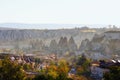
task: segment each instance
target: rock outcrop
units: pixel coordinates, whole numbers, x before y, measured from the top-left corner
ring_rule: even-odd
[[[52,53],[57,53],[58,49],[58,45],[56,41],[57,40],[51,40],[49,48],[49,51]]]
[[[114,54],[115,55],[120,55],[120,51],[119,53],[120,49],[120,31],[109,31],[102,34],[98,35],[97,36],[96,34],[90,42],[87,40],[82,41],[80,48],[80,50],[81,50],[87,53],[88,56],[89,54],[88,58],[89,57],[96,59],[105,58],[103,59],[108,58],[112,58]]]
[[[77,50],[77,46],[73,38],[74,37],[71,37],[68,42],[69,51],[72,52],[73,52]]]

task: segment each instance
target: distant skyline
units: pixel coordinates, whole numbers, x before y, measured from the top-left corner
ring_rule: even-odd
[[[120,0],[0,0],[0,24],[3,23],[17,23],[34,24],[87,24],[94,25],[92,24],[112,25],[120,25],[120,9],[119,11],[120,5]]]

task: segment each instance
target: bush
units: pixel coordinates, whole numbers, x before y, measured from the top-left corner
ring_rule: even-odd
[[[114,66],[109,68],[110,70],[110,72],[109,73],[105,73],[104,78],[104,80],[120,80],[120,67],[118,66]]]
[[[25,80],[25,73],[22,67],[15,62],[12,62],[8,59],[10,58],[5,58],[7,59],[2,60],[2,66],[0,68],[0,80]]]

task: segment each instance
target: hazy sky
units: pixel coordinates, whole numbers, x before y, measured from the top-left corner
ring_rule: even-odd
[[[120,0],[0,0],[0,23],[48,23],[71,24],[107,24],[111,24],[120,25]]]

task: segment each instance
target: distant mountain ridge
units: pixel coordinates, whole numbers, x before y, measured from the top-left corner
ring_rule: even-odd
[[[4,27],[0,27],[0,30],[14,30],[18,28],[10,28]]]
[[[83,32],[79,30],[81,29],[68,29],[54,30],[36,30],[26,29],[28,30],[24,29],[14,29],[8,30],[10,29],[6,30],[8,29],[4,30],[0,30],[0,41],[16,41],[23,40],[34,39],[49,40],[55,39],[56,40],[60,39],[60,37],[64,37],[64,36],[68,37],[68,38],[72,36],[78,41],[80,41],[86,38],[87,38],[91,39],[92,37],[93,35],[94,37],[95,32]]]
[[[62,28],[60,29],[56,29],[52,26],[57,26],[55,27],[59,26],[57,24],[53,24],[49,25],[50,24],[41,24],[42,27],[44,25],[44,26],[46,25],[47,28],[48,26],[53,27],[52,29],[37,29],[36,25],[37,26],[39,27],[37,28],[41,27],[40,26],[39,24],[33,25],[35,24],[21,24],[15,23],[17,24],[11,23],[3,23],[5,24],[0,24],[0,41],[1,43],[12,42],[10,41],[14,42],[19,41],[36,40],[36,39],[43,40],[47,45],[47,43],[51,43],[49,42],[54,39],[55,40],[58,42],[61,37],[66,37],[68,38],[73,37],[75,41],[75,43],[80,44],[82,40],[89,39],[87,40],[91,40],[95,34],[98,34],[103,33],[112,29],[104,28],[90,28],[86,26],[80,28],[79,25],[76,25],[76,27],[77,28],[70,28],[72,26],[75,26],[73,23],[73,25],[70,24],[66,24],[70,29],[66,29]],[[117,28],[115,28],[115,30],[120,30]],[[30,29],[25,28],[28,26]],[[34,28],[30,28],[31,25]],[[62,23],[61,26],[63,26]],[[68,25],[72,25],[71,26],[70,26]],[[5,27],[7,28],[4,28]],[[19,28],[20,27],[22,28]]]
[[[11,28],[24,29],[66,29],[75,28],[79,28],[87,26],[92,28],[96,28],[94,27],[98,28],[102,27],[106,27],[109,25],[104,25],[96,24],[92,25],[78,24],[32,24],[18,23],[2,23],[1,22],[0,27]]]

